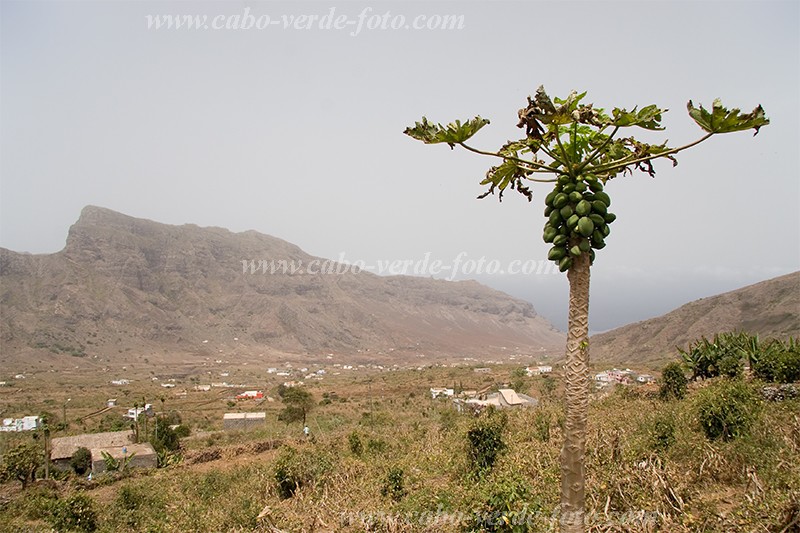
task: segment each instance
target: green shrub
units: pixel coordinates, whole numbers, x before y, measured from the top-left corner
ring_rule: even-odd
[[[662,371],[662,375],[659,392],[659,397],[664,400],[677,399],[681,399],[685,396],[687,389],[687,379],[684,374],[681,364],[677,362],[673,362],[666,365]]]
[[[705,379],[720,376],[737,377],[741,374],[743,366],[745,360],[751,360],[758,352],[758,338],[743,332],[719,333],[710,341],[704,337],[690,345],[687,350],[678,349],[682,358],[693,374],[692,379],[700,378]]]
[[[77,493],[63,500],[60,500],[54,505],[53,512],[50,516],[49,520],[54,529],[61,531],[64,530],[74,530],[86,532],[91,532],[97,530],[97,512],[94,500],[84,493]]]
[[[649,447],[658,452],[663,452],[673,445],[675,441],[675,422],[673,417],[669,414],[657,414],[650,422],[648,426],[648,433]]]
[[[361,456],[363,452],[363,445],[361,439],[359,435],[355,430],[348,435],[348,443],[349,449],[352,454],[356,456]]]
[[[532,495],[528,480],[518,473],[505,473],[498,477],[485,489],[481,506],[473,511],[468,520],[464,525],[463,530],[471,532],[505,532],[518,533],[534,531],[530,519],[540,510],[538,505],[531,506]]]
[[[90,450],[84,447],[79,447],[73,454],[70,459],[70,465],[74,472],[79,475],[83,475],[92,468],[92,458]]]
[[[378,438],[369,438],[367,441],[367,449],[369,453],[376,454],[381,454],[386,451],[388,446],[385,440]]]
[[[29,482],[35,479],[35,473],[42,463],[42,456],[41,449],[33,442],[23,443],[8,451],[2,457],[3,461],[0,465],[0,480],[17,480],[21,482],[23,490]]]
[[[490,471],[499,455],[506,447],[503,438],[503,433],[507,424],[507,417],[505,413],[490,409],[478,419],[467,432],[468,446],[468,454],[474,474],[481,476]]]
[[[717,364],[718,375],[731,378],[739,378],[742,376],[744,368],[744,362],[741,356],[730,353],[721,357]]]
[[[760,402],[758,396],[747,383],[740,381],[733,381],[725,379],[709,386],[699,392],[697,397],[696,410],[701,429],[709,440],[730,440],[747,434],[757,419],[760,413]]]
[[[542,442],[549,442],[550,438],[550,432],[551,418],[550,414],[542,411],[537,411],[534,416],[533,423],[533,429],[535,438]]]
[[[384,480],[381,492],[382,496],[389,497],[395,501],[400,501],[406,493],[404,486],[404,473],[403,468],[393,467],[388,472]]]
[[[764,347],[753,364],[752,370],[757,377],[769,382],[788,383],[800,381],[800,340],[791,338],[785,343],[776,339]]]
[[[284,446],[280,451],[274,465],[274,478],[278,492],[281,498],[286,499],[290,498],[302,487],[319,481],[332,467],[332,462],[328,456],[313,448],[298,449],[290,446]]]

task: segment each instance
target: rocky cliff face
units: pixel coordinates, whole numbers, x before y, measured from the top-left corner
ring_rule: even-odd
[[[96,356],[111,361],[142,353],[167,359],[176,354],[210,355],[222,351],[244,355],[291,353],[315,356],[328,352],[394,355],[488,355],[504,348],[526,352],[563,347],[563,337],[527,303],[473,282],[449,282],[413,277],[381,277],[363,271],[338,274],[263,271],[258,261],[273,261],[304,268],[316,260],[315,267],[332,266],[287,242],[252,231],[235,234],[221,228],[201,228],[193,225],[171,226],[127,216],[102,208],[88,206],[70,229],[65,250],[49,255],[28,255],[0,249],[0,337],[5,347],[0,358],[9,361],[34,349],[51,353]],[[256,272],[252,272],[249,260],[255,260]]]

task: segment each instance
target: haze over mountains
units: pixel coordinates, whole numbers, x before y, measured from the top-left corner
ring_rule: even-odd
[[[166,225],[89,206],[69,231],[66,247],[56,254],[30,255],[0,249],[2,361],[9,362],[32,352],[96,356],[111,362],[147,356],[151,362],[224,354],[225,358],[302,353],[319,359],[330,351],[378,359],[441,355],[490,357],[499,354],[552,352],[563,346],[565,336],[536,312],[531,304],[473,282],[450,282],[414,277],[382,277],[366,272],[331,274],[266,273],[243,268],[243,261],[276,260],[305,266],[315,259],[288,242],[252,231],[234,234],[224,229]]]
[[[258,262],[271,260],[302,268],[317,260],[316,268],[338,264],[313,257],[288,242],[252,231],[235,234],[223,228],[165,225],[89,205],[69,231],[65,249],[48,255],[23,254],[0,248],[0,362],[7,364],[46,359],[63,361],[66,356],[89,356],[110,363],[127,363],[147,359],[150,364],[198,361],[197,357],[236,359],[300,357],[319,361],[331,353],[365,361],[405,361],[423,356],[428,363],[444,357],[494,359],[518,353],[560,359],[566,337],[535,311],[533,305],[472,281],[451,282],[410,276],[384,277],[351,269],[341,274],[262,271]],[[655,365],[676,356],[675,347],[721,331],[746,330],[765,336],[800,335],[800,271],[727,293],[689,303],[667,314],[591,337],[591,357],[594,362],[614,362],[631,366],[644,363]]]
[[[596,360],[605,360],[628,364],[674,359],[677,355],[676,347],[685,348],[693,341],[703,336],[711,337],[716,333],[736,330],[756,333],[765,338],[776,337],[800,336],[800,271],[715,296],[700,299],[684,305],[662,316],[628,325],[591,337],[591,356]]]

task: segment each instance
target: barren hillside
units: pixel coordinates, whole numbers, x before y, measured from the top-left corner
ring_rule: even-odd
[[[172,226],[127,216],[90,205],[70,229],[65,249],[52,255],[28,255],[0,249],[1,361],[7,363],[31,356],[87,356],[110,362],[147,357],[153,362],[222,354],[227,358],[291,353],[318,357],[333,351],[377,358],[448,355],[490,356],[505,351],[538,352],[542,349],[562,348],[564,337],[529,304],[474,282],[449,282],[412,277],[381,277],[365,272],[338,274],[269,273],[244,271],[243,261],[256,260],[292,261],[305,266],[316,259],[288,242],[252,231],[236,233],[220,228],[202,228],[192,225]]]
[[[646,362],[659,362],[674,359],[677,355],[676,346],[684,348],[692,341],[703,336],[709,337],[719,332],[738,330],[756,333],[763,337],[800,336],[800,271],[732,291],[689,303],[662,316],[618,328],[591,338],[591,352],[593,360],[632,364]]]

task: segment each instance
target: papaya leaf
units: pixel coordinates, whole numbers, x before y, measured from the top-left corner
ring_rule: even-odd
[[[444,126],[440,124],[434,124],[429,122],[426,117],[423,117],[421,122],[415,122],[415,126],[404,129],[404,134],[428,144],[446,143],[452,148],[457,144],[464,142],[471,137],[490,121],[479,116],[462,123],[459,119]]]
[[[480,199],[484,198],[490,194],[493,194],[496,189],[500,191],[499,199],[502,201],[502,196],[505,189],[509,187],[516,190],[525,196],[531,201],[532,195],[529,189],[522,184],[521,180],[527,176],[530,172],[511,160],[506,159],[498,166],[493,166],[487,171],[486,176],[480,183],[482,185],[490,185],[489,190],[478,198]]]
[[[720,99],[714,99],[710,113],[701,105],[696,108],[691,100],[687,104],[687,109],[690,116],[702,129],[710,133],[726,133],[751,129],[755,130],[754,136],[758,134],[760,128],[770,123],[769,119],[765,117],[764,109],[759,105],[750,113],[741,113],[738,108],[729,110],[723,106]]]
[[[613,117],[612,124],[619,127],[637,126],[649,130],[662,130],[665,128],[661,124],[662,114],[668,110],[660,109],[656,105],[652,104],[637,110],[636,106],[630,112],[625,109],[615,108],[613,111]]]

